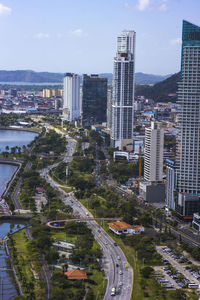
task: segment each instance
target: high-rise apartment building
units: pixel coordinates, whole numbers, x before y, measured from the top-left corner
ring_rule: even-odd
[[[148,182],[162,182],[163,178],[163,156],[164,134],[164,130],[159,128],[158,127],[156,122],[151,122],[151,127],[147,128],[145,128],[145,141],[144,162],[144,180]]]
[[[179,123],[179,130],[180,134],[178,140],[177,176],[177,200],[176,211],[182,216],[186,218],[192,218],[194,212],[199,211],[200,181],[200,27],[197,26],[186,21],[183,21],[182,40],[181,71],[178,93],[178,98],[180,106]]]
[[[145,139],[144,162],[144,181],[140,182],[139,189],[139,194],[145,201],[155,203],[164,203],[165,195],[165,187],[163,181],[163,156],[164,134],[164,130],[158,127],[158,123],[154,122],[151,122],[151,127],[145,129]]]
[[[70,73],[66,73],[64,77],[63,92],[63,118],[66,120],[71,122],[77,120],[80,116],[80,76],[76,74]]]
[[[135,39],[136,35],[135,31],[130,31],[124,30],[117,38],[117,52],[114,60],[113,83],[112,108],[112,120],[111,141],[113,146],[117,147],[121,150],[128,145],[133,144],[133,129],[134,111],[133,107],[134,103],[134,80],[135,58]]]
[[[106,121],[107,98],[107,78],[101,78],[97,75],[95,74],[91,74],[91,76],[84,74],[83,76],[82,97],[82,122],[83,126],[89,126],[95,124],[99,124]]]

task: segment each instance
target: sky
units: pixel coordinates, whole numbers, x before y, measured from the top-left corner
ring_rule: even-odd
[[[200,0],[56,0],[0,0],[0,34],[1,38],[0,55],[0,70],[27,70],[55,72],[94,73],[107,73],[113,71],[113,57],[115,56],[117,35],[124,29],[136,31],[136,72],[141,72],[155,74],[171,74],[179,71],[180,67],[182,19],[200,26]]]

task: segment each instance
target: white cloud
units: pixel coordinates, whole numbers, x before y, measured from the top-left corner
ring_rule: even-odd
[[[78,37],[80,37],[87,36],[86,32],[85,34],[83,30],[84,29],[79,28],[71,31],[71,35]]]
[[[138,2],[136,6],[136,7],[139,11],[152,10],[166,11],[168,9],[167,4],[168,0],[138,0]]]
[[[150,0],[138,0],[137,9],[141,11],[143,11],[149,8],[150,4]]]
[[[161,11],[167,11],[168,8],[167,7],[166,3],[162,3],[159,7],[158,9]]]
[[[56,37],[60,39],[61,38],[63,38],[63,34],[62,33],[58,33],[57,32]]]
[[[51,36],[47,33],[43,33],[41,32],[37,34],[34,36],[34,37],[38,39],[47,39]]]
[[[0,15],[10,15],[11,13],[11,8],[8,7],[3,5],[3,4],[0,3]]]
[[[130,6],[128,2],[126,2],[122,5],[126,8],[129,8]]]
[[[170,44],[173,45],[181,44],[182,42],[181,38],[176,38],[171,40],[170,39]]]

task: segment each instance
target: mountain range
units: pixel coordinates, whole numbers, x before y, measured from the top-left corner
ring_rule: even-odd
[[[62,83],[64,74],[62,73],[41,72],[37,72],[30,70],[20,70],[10,71],[0,70],[0,82],[12,82],[39,83]],[[152,85],[158,82],[162,81],[171,76],[171,74],[163,76],[159,75],[147,74],[139,72],[135,74],[135,78],[136,84],[141,84]],[[97,75],[101,76],[99,77],[104,77],[108,78],[108,83],[109,85],[112,81],[112,73],[102,73]]]

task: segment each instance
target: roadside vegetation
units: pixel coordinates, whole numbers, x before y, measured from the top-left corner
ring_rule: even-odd
[[[105,291],[106,286],[106,282],[104,278],[104,273],[101,269],[99,262],[102,256],[102,251],[101,253],[100,247],[94,239],[90,228],[88,228],[86,223],[82,222],[77,223],[73,221],[66,223],[64,230],[51,230],[51,236],[57,241],[61,240],[65,240],[68,242],[72,242],[75,246],[72,250],[69,259],[60,256],[60,264],[62,261],[62,269],[54,269],[52,279],[53,288],[52,295],[52,299],[72,300],[83,299],[84,296],[86,300],[98,299],[98,300],[102,299]],[[70,280],[62,273],[67,271],[70,263],[86,271],[88,278],[82,281]]]
[[[62,154],[66,149],[66,145],[67,143],[65,137],[62,137],[57,133],[53,130],[51,130],[48,132],[42,137],[37,141],[37,147],[34,148],[34,152],[37,154],[42,153],[48,153],[52,152],[58,155]]]
[[[109,171],[112,175],[115,180],[117,180],[117,182],[122,183],[122,184],[127,182],[127,180],[131,177],[138,177],[139,171],[139,163],[137,162],[129,162],[126,160],[120,160],[122,161],[117,161],[115,162],[111,161],[109,165]]]
[[[150,229],[150,232],[143,234],[135,236],[123,237],[125,236],[117,236],[112,232],[110,231],[106,222],[104,222],[104,229],[115,241],[121,248],[126,256],[129,263],[133,269],[133,290],[131,299],[136,300],[149,300],[147,299],[156,300],[179,300],[186,299],[197,300],[198,296],[193,292],[189,292],[181,289],[177,290],[173,290],[169,291],[164,288],[158,283],[154,277],[154,273],[153,266],[162,265],[162,261],[160,255],[156,253],[155,246],[159,242],[160,238],[160,234],[155,232],[153,234],[154,229]],[[126,272],[124,268],[124,273]]]

